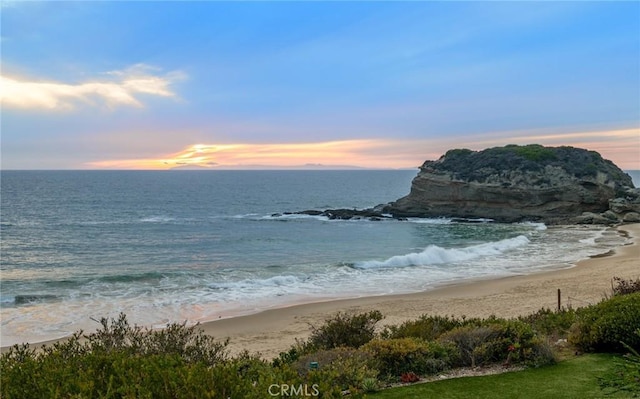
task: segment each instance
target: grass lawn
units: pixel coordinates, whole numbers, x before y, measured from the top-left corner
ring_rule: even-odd
[[[467,377],[401,387],[381,391],[366,396],[375,399],[387,399],[436,398],[440,399],[457,398],[472,398],[476,399],[487,398],[526,398],[537,399],[550,398],[554,399],[567,398],[576,399],[599,398],[613,398],[628,397],[628,393],[607,395],[599,387],[597,378],[614,368],[613,355],[601,354],[589,354],[560,362],[556,365],[522,371],[479,377]]]

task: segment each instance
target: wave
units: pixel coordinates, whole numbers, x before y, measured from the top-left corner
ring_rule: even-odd
[[[215,290],[225,290],[243,288],[260,287],[258,286],[267,287],[271,287],[292,286],[301,282],[301,279],[292,275],[279,275],[263,279],[247,279],[239,281],[231,282],[212,283],[208,284],[208,287]]]
[[[423,224],[435,224],[433,225],[449,224],[453,223],[452,219],[448,218],[408,218],[407,221],[412,223]]]
[[[176,220],[176,219],[172,217],[162,216],[150,216],[152,217],[148,217],[140,219],[140,222],[155,223],[166,223],[171,222]]]
[[[530,227],[534,228],[535,230],[542,231],[547,230],[547,226],[543,223],[537,222],[520,222],[522,223],[518,223],[518,224],[523,226]]]
[[[168,273],[163,273],[155,271],[138,273],[118,274],[101,276],[95,280],[97,281],[109,283],[126,283],[147,282],[152,282],[160,280],[166,277]]]
[[[492,256],[499,255],[509,250],[517,248],[526,245],[530,242],[528,238],[520,234],[519,236],[494,242],[485,243],[462,248],[444,248],[434,245],[429,245],[426,249],[419,253],[413,253],[395,256],[383,261],[379,261],[373,260],[353,263],[353,267],[359,269],[391,268],[398,267],[421,266],[448,263],[452,263],[470,260],[484,256]]]

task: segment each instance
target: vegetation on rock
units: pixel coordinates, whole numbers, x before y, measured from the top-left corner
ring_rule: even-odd
[[[607,173],[619,187],[634,187],[631,178],[617,167],[610,161],[602,158],[599,153],[569,146],[553,147],[546,147],[536,144],[522,146],[512,145],[491,148],[480,151],[474,151],[467,149],[455,149],[447,151],[438,161],[426,161],[421,168],[430,168],[437,171],[445,171],[452,172],[457,180],[485,182],[487,176],[494,174],[502,174],[513,171],[528,172],[541,172],[548,166],[560,168],[576,178],[595,177],[598,172]]]

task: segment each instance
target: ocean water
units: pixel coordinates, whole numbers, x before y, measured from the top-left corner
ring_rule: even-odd
[[[133,324],[158,327],[170,322],[193,323],[253,313],[270,308],[329,299],[414,292],[457,281],[533,273],[554,268],[571,267],[577,260],[605,252],[626,239],[602,227],[582,226],[549,227],[534,223],[502,224],[485,221],[453,222],[449,219],[371,220],[343,221],[303,215],[279,215],[283,212],[332,208],[368,208],[407,195],[416,170],[355,170],[351,171],[1,171],[0,345],[5,346],[20,342],[34,342],[66,336],[80,329],[90,331],[99,326],[92,320],[126,313]]]

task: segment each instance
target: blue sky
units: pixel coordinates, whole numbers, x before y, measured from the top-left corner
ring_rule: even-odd
[[[2,168],[9,169],[165,168],[186,165],[216,168],[299,167],[306,164],[371,167],[414,167],[456,146],[477,149],[508,144],[574,145],[598,151],[625,169],[640,169],[640,2],[26,2],[2,1],[1,18]]]

